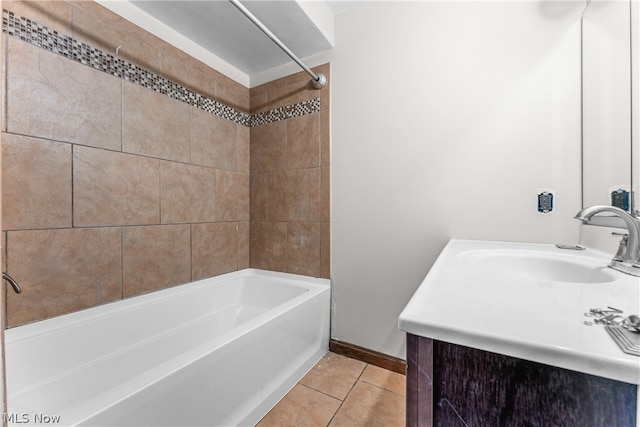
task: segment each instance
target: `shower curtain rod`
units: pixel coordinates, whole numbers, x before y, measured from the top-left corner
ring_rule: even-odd
[[[289,49],[261,22],[244,6],[240,2],[239,0],[228,0],[230,2],[266,35],[274,42],[292,59],[305,71],[312,77],[312,84],[317,89],[321,89],[326,83],[326,76],[322,73],[316,74],[309,68]]]

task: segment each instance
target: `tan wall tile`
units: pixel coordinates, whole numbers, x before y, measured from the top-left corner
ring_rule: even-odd
[[[92,0],[68,0],[71,5],[72,5],[74,14],[81,10],[84,14],[88,14],[101,21],[113,27],[119,28],[124,20],[122,17]]]
[[[71,144],[41,140],[8,134],[2,134],[2,225],[5,230],[45,228],[60,228],[71,227],[72,219]]]
[[[292,223],[288,223],[287,238],[287,272],[311,276],[316,277],[320,277],[320,245],[321,241],[320,232],[320,224],[316,222],[312,222],[301,223],[296,222]]]
[[[46,230],[8,232],[7,272],[22,286],[22,294],[9,293],[7,301],[8,325],[14,326],[91,307],[120,299],[122,291],[121,272],[121,232],[119,228],[76,229]]]
[[[237,171],[237,125],[233,122],[199,109],[192,107],[191,118],[191,163],[232,171]]]
[[[7,233],[6,231],[2,231],[1,238],[1,251],[2,267],[2,271],[5,272],[7,263],[6,260],[7,237]]]
[[[249,174],[250,172],[250,138],[251,132],[249,127],[240,125],[236,125],[237,129],[237,172]]]
[[[268,105],[268,109],[272,109],[279,108],[305,101],[316,96],[312,87],[310,78],[302,84],[285,85],[276,89],[268,94],[269,101]]]
[[[207,222],[214,222],[216,218],[216,171],[210,168],[173,162],[162,161],[161,166],[161,216],[163,224],[174,223]]]
[[[300,87],[305,87],[307,82],[308,82],[313,78],[305,71],[303,70],[298,72],[284,77],[285,84],[289,86],[293,86],[294,85]]]
[[[250,264],[252,268],[264,269],[283,272],[286,271],[287,230],[287,224],[282,222],[251,222],[251,228],[250,251]]]
[[[67,1],[57,1],[47,0],[37,1],[33,0],[15,1],[9,1],[5,0],[1,3],[3,9],[13,12],[18,15],[31,19],[43,25],[52,30],[58,31],[63,34],[71,34],[71,4]]]
[[[321,213],[321,172],[320,168],[314,168],[308,169],[309,179],[309,221],[320,221]]]
[[[270,221],[305,221],[309,220],[310,207],[309,202],[309,171],[305,169],[299,169],[269,174],[268,213]]]
[[[329,277],[330,273],[330,182],[330,129],[328,103],[328,85],[320,91],[312,87],[308,74],[301,72],[250,89],[252,114],[319,97],[321,101],[321,112],[284,120],[252,128],[250,141],[251,145],[251,266],[255,267]],[[286,223],[290,230],[287,236],[288,260],[284,263],[269,255],[270,248],[257,247],[266,233],[273,233]],[[329,64],[314,68],[329,77]]]
[[[268,109],[268,97],[266,92],[262,93],[255,93],[252,88],[250,99],[251,110],[251,114],[261,113]]]
[[[238,270],[248,268],[250,267],[250,222],[242,222],[238,224],[238,230],[237,234],[238,242]]]
[[[0,130],[3,132],[6,132],[7,125],[6,120],[6,89],[5,83],[6,81],[6,67],[7,63],[6,59],[7,57],[6,53],[7,49],[7,38],[5,34],[0,37],[0,81],[4,89],[0,93],[0,118],[1,126]]]
[[[187,86],[191,88],[196,87],[197,91],[209,97],[213,98],[215,94],[215,83],[204,80],[198,75],[196,81],[191,80],[193,70],[203,74],[202,68],[187,65],[189,69],[185,69],[175,62],[193,65],[193,59],[189,55],[156,36],[148,32],[127,20],[123,20],[121,26],[121,30],[140,43],[146,51],[152,52],[157,59],[158,63],[157,67],[151,70],[168,79],[173,80],[177,83],[182,81]],[[180,75],[180,70],[186,71],[186,75]],[[199,88],[197,82],[201,83],[203,87]],[[140,52],[134,52],[139,56]],[[123,46],[124,50],[128,46]]]
[[[191,62],[187,59],[177,58],[168,54],[160,54],[161,74],[166,78],[189,89],[208,97],[214,100],[216,91],[216,85],[215,81],[205,74],[191,67]]]
[[[148,32],[135,24],[125,19],[123,19],[121,23],[121,30],[125,33],[131,37],[139,41],[149,49],[159,53],[162,51],[164,46],[168,44],[168,43],[153,34]]]
[[[72,37],[77,40],[115,55],[116,48],[121,45],[129,44],[128,36],[120,30],[122,18],[109,10],[92,1],[79,1],[70,3],[72,7]]]
[[[136,42],[129,45],[123,45],[119,51],[124,55],[132,57],[131,62],[141,66],[143,68],[161,75],[160,58],[163,46],[168,44],[159,38],[127,20],[123,19],[120,24],[120,30]],[[143,52],[137,50],[142,48]]]
[[[255,87],[251,88],[250,92],[250,96],[253,96],[263,94],[267,94],[275,91],[282,87],[286,84],[286,78],[280,78],[263,84]]]
[[[216,80],[220,79],[223,74],[212,68],[203,62],[195,58],[189,57],[190,65],[193,69],[198,71],[204,74],[209,76],[212,80]]]
[[[281,107],[316,98],[320,98],[322,111],[329,111],[330,77],[330,68],[329,64],[325,64],[311,69],[316,73],[324,73],[329,82],[320,90],[314,88],[311,81],[311,77],[304,71],[299,72],[253,88],[252,87],[250,92],[252,113],[261,112]]]
[[[278,121],[276,122],[251,128],[250,145],[250,153],[251,173],[259,173],[286,170],[287,166],[287,126],[286,121]]]
[[[252,105],[252,112],[265,111],[293,104],[302,100],[307,99],[305,87],[304,83],[299,83],[292,85],[287,84],[287,76],[251,89],[250,96],[256,100],[260,99],[261,103],[258,105]],[[264,94],[265,98],[256,98]]]
[[[159,224],[159,160],[85,147],[75,146],[73,152],[74,226],[121,225]]]
[[[237,236],[238,227],[236,223],[214,223],[212,224],[192,224],[192,274],[193,280],[197,280],[237,270],[238,266],[238,245]]]
[[[161,72],[159,51],[145,44],[141,38],[131,31],[135,26],[116,14],[92,1],[72,1],[73,21],[73,37],[92,46],[103,50],[150,71],[157,73]]]
[[[326,222],[330,222],[331,213],[330,208],[330,167],[321,167],[321,181],[320,204],[320,221]]]
[[[190,62],[191,57],[185,52],[181,50],[169,43],[164,41],[160,40],[160,44],[158,47],[160,51],[162,56],[170,56],[176,59],[186,62]]]
[[[189,224],[173,225],[130,227],[123,228],[123,294],[124,298],[162,289],[191,281],[191,263],[190,230]]]
[[[249,175],[223,171],[216,171],[216,221],[249,221],[249,204],[250,194]]]
[[[95,2],[82,0],[70,2],[73,6],[73,36],[79,40],[139,66],[147,70],[158,73],[161,71],[160,64],[160,51],[144,43],[144,38],[139,36],[143,30]]]
[[[320,165],[320,113],[315,113],[287,120],[287,156],[289,169],[315,167]]]
[[[216,100],[224,104],[243,112],[250,112],[250,100],[249,89],[227,77],[223,75],[220,75],[216,82]]]
[[[187,104],[130,82],[123,82],[122,150],[129,153],[138,154],[170,160],[189,162],[190,158],[190,106]]]
[[[97,147],[119,150],[121,137],[120,123],[121,115],[120,79],[94,70],[88,67],[19,40],[8,38],[9,63],[7,67],[7,128],[9,132]]]
[[[268,214],[268,196],[269,174],[252,174],[250,177],[250,215],[252,221],[266,221],[269,219]]]
[[[321,153],[321,166],[330,166],[330,111],[321,111],[321,137],[320,135],[321,147],[320,151]]]

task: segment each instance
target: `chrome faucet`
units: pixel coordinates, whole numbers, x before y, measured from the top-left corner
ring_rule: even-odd
[[[595,205],[583,209],[575,215],[575,219],[581,220],[585,224],[590,224],[594,215],[603,212],[607,212],[612,213],[622,219],[627,229],[627,235],[624,235],[620,243],[620,246],[616,254],[610,263],[609,267],[628,274],[636,276],[640,276],[640,220],[634,217],[622,209],[612,206],[602,205]]]
[[[20,294],[22,291],[20,287],[16,281],[10,276],[7,273],[3,272],[2,275],[3,279],[9,282],[12,287],[17,294]]]

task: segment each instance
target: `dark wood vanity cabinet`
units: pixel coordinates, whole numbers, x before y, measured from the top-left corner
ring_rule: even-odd
[[[613,380],[529,361],[413,335],[407,333],[407,427],[421,426],[462,427],[636,427],[638,385]]]

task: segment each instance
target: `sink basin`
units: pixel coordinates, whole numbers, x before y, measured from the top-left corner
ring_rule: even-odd
[[[475,266],[497,273],[525,279],[531,279],[543,281],[581,283],[607,283],[615,280],[616,276],[602,261],[581,257],[556,253],[550,254],[535,251],[512,249],[508,250],[478,250],[461,253],[462,258]]]
[[[626,316],[640,313],[640,279],[607,267],[612,255],[589,248],[583,251],[562,250],[551,244],[462,240],[452,239],[446,246],[400,315],[398,325],[400,329],[414,335],[536,362],[633,384],[640,384],[640,365],[638,357],[623,353],[601,324],[596,324],[589,315],[592,308],[614,307]]]

